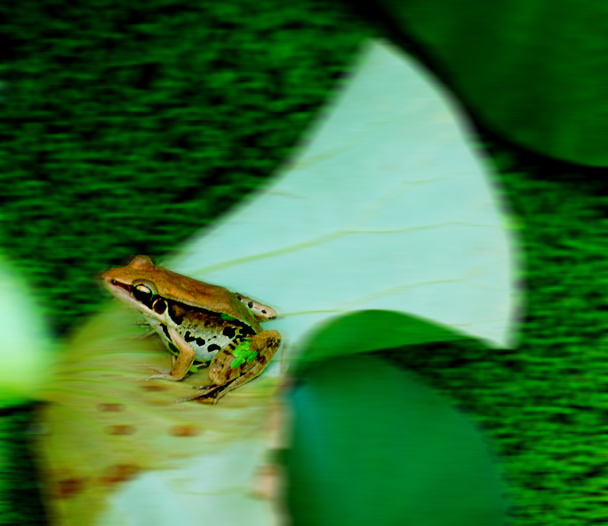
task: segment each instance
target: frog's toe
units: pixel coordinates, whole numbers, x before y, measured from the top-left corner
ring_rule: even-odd
[[[146,381],[150,380],[161,379],[165,380],[176,381],[180,380],[178,377],[172,376],[170,371],[162,370],[156,368],[145,364],[140,367],[153,373],[145,378]]]
[[[215,404],[214,397],[207,396],[207,392],[212,392],[214,389],[208,389],[201,394],[200,388],[192,386],[194,390],[195,389],[199,389],[199,392],[191,396],[181,398],[176,401],[179,402],[195,401],[207,404]],[[208,387],[210,386],[205,386]]]
[[[207,385],[205,386],[193,387],[199,391],[194,395],[190,397],[182,399],[184,401],[196,401],[203,404],[212,405],[216,404],[219,399],[221,398],[222,386],[214,385]]]
[[[170,372],[165,372],[149,367],[147,368],[150,369],[155,372],[146,378],[146,381],[159,379],[173,381],[179,381],[180,379],[174,376],[172,376]]]
[[[218,402],[218,398],[214,396],[198,396],[198,397],[191,399],[196,401],[199,403],[209,405],[214,405]]]

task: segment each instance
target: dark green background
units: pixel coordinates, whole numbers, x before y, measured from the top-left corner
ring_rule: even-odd
[[[344,77],[360,41],[386,30],[351,12],[341,2],[301,1],[291,8],[276,0],[263,0],[220,3],[151,1],[131,2],[106,1],[48,2],[28,0],[0,7],[3,94],[0,124],[0,240],[3,250],[31,282],[56,334],[63,335],[107,298],[93,278],[97,273],[138,253],[162,256],[255,188],[289,155],[300,135]],[[576,526],[608,522],[605,505],[606,345],[606,194],[602,171],[550,160],[508,143],[497,129],[480,128],[479,142],[499,169],[502,188],[518,218],[526,268],[522,283],[528,293],[520,345],[516,350],[490,352],[476,345],[414,347],[398,356],[400,364],[417,372],[468,411],[494,441],[501,455],[512,504],[511,524],[519,526],[545,525]],[[8,412],[3,422],[4,451],[2,524],[40,524],[31,467],[20,453],[28,413]],[[405,35],[401,42],[442,72],[416,35]],[[449,11],[436,13],[432,20],[451,20]],[[532,111],[523,122],[536,119]]]
[[[352,0],[368,18],[374,18],[398,40],[414,40],[418,48],[449,83],[479,120],[504,136],[534,151],[568,161],[591,166],[608,166],[608,101],[606,97],[608,82],[608,42],[606,38],[608,4],[600,0],[496,0],[489,2],[478,0]]]

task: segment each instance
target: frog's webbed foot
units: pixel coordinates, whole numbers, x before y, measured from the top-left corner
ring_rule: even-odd
[[[179,377],[173,374],[173,368],[172,371],[164,372],[160,370],[149,367],[152,370],[156,373],[147,378],[147,380],[161,379],[165,380],[174,381],[180,381],[184,379],[188,374],[193,373],[197,373],[201,369],[209,367],[210,362],[200,362],[202,363],[193,364],[183,377]]]
[[[194,361],[195,355],[194,349],[183,339],[183,337],[172,328],[169,328],[168,331],[171,341],[177,348],[178,354],[172,358],[173,365],[170,372],[161,371],[152,369],[157,373],[147,378],[148,380],[155,379],[160,379],[172,381],[179,381],[185,378],[189,373]]]

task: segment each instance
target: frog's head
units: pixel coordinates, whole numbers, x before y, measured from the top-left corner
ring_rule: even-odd
[[[245,297],[235,295],[225,288],[193,279],[152,263],[148,256],[136,256],[129,265],[108,270],[100,276],[105,286],[116,297],[147,316],[162,322],[166,317],[166,312],[172,304],[178,303],[195,309],[208,311],[222,315],[226,315],[257,330],[260,329],[258,319],[263,321],[274,318],[275,314],[273,310]]]
[[[117,298],[145,314],[154,314],[155,310],[155,303],[157,303],[158,295],[153,273],[155,267],[150,258],[146,256],[136,256],[129,265],[110,269],[105,272],[100,276],[105,287]]]

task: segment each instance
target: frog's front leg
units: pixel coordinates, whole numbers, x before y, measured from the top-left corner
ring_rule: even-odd
[[[178,332],[171,328],[166,328],[171,340],[171,341],[179,351],[177,356],[174,361],[171,371],[167,373],[159,373],[149,377],[149,379],[164,379],[174,381],[180,381],[187,375],[194,360],[195,356],[195,352],[193,348]]]
[[[234,350],[229,347],[220,350],[211,363],[209,370],[209,377],[213,384],[209,386],[201,386],[201,390],[192,400],[197,399],[206,404],[214,404],[229,392],[239,387],[260,375],[266,367],[280,346],[281,340],[280,332],[273,330],[265,330],[247,339],[248,345],[244,355],[237,354],[238,348]]]

